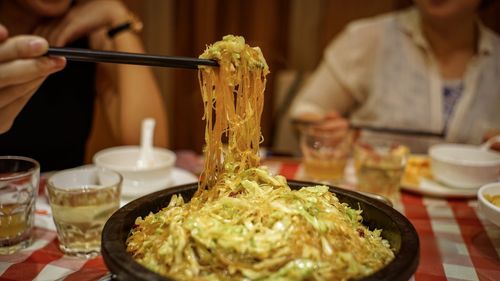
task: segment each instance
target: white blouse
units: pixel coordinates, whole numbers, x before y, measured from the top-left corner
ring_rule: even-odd
[[[334,110],[348,116],[353,124],[400,129],[407,129],[441,133],[446,129],[445,141],[479,144],[486,130],[500,129],[500,37],[479,23],[479,33],[478,52],[468,65],[462,81],[463,85],[461,96],[456,103],[447,124],[445,122],[443,96],[444,82],[440,76],[437,64],[420,28],[419,12],[413,8],[402,11],[353,22],[326,48],[322,62],[299,93],[292,105],[290,113],[291,118],[307,113],[325,113]],[[425,146],[421,145],[414,150],[420,151],[425,150]]]

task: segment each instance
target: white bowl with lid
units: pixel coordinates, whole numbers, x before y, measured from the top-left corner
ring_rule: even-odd
[[[496,182],[500,174],[500,153],[486,149],[482,149],[478,146],[463,144],[438,144],[432,146],[429,150],[429,155],[431,159],[431,170],[434,178],[448,186],[458,188],[478,188],[487,183]]]

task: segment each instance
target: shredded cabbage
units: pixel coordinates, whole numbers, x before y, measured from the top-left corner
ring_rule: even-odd
[[[187,203],[178,195],[173,196],[169,205],[157,213],[136,220],[136,225],[127,241],[127,249],[139,263],[156,272],[180,280],[344,280],[357,278],[368,275],[379,269],[393,259],[394,255],[388,242],[380,237],[380,230],[371,231],[362,224],[361,210],[354,210],[344,203],[340,203],[336,196],[328,191],[328,187],[319,185],[292,191],[282,176],[273,176],[264,168],[251,168],[240,173],[229,176],[217,186],[218,197],[203,202],[197,197]]]
[[[291,191],[284,176],[270,174],[266,168],[260,166],[258,151],[261,140],[260,119],[263,108],[263,96],[268,68],[260,49],[249,47],[241,36],[225,36],[223,40],[209,46],[201,57],[219,60],[220,68],[204,67],[200,69],[200,86],[205,107],[204,118],[206,122],[205,141],[205,166],[196,195],[187,203],[180,195],[173,195],[167,207],[156,213],[151,213],[143,218],[136,218],[136,224],[127,240],[127,250],[140,263],[154,272],[179,280],[211,281],[220,280],[258,280],[262,281],[281,280],[345,280],[358,278],[371,274],[395,258],[388,242],[380,237],[381,230],[370,231],[362,223],[361,210],[356,210],[343,203],[322,184]]]

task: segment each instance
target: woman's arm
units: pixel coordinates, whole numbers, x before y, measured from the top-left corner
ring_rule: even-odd
[[[155,78],[151,68],[142,66],[111,64],[98,64],[97,87],[99,98],[113,131],[113,135],[123,144],[138,144],[140,140],[140,131],[141,123],[144,118],[151,117],[156,120],[155,133],[155,145],[165,147],[168,145],[168,139],[167,118],[165,110],[165,105]],[[105,49],[126,52],[143,53],[144,49],[141,41],[138,35],[130,31],[126,31],[118,34],[110,40],[104,32],[99,33],[92,39],[97,44],[102,44],[101,49]]]
[[[164,147],[168,145],[168,136],[167,119],[164,102],[152,71],[150,67],[113,64],[98,64],[97,71],[97,85],[98,99],[102,106],[105,115],[116,141],[122,144],[138,144],[140,140],[140,131],[141,123],[144,118],[151,117],[156,120],[155,135],[155,145]],[[139,53],[144,52],[141,40],[137,34],[128,30],[120,32],[112,38],[107,37],[107,31],[111,28],[122,24],[130,19],[129,12],[123,3],[117,0],[81,0],[62,18],[56,19],[44,26],[37,28],[36,33],[45,37],[52,46],[63,46],[83,36],[89,36],[92,49],[110,50]]]
[[[301,119],[311,121],[321,119],[329,112],[337,112],[343,115],[349,111],[354,106],[354,100],[348,90],[344,88],[329,67],[328,62],[323,61],[311,76],[307,80],[305,84],[300,90],[294,101],[290,110],[290,116],[294,119]]]
[[[383,25],[376,23],[372,20],[360,20],[349,24],[325,49],[322,60],[317,68],[299,92],[297,97],[292,106],[290,114],[294,119],[314,115],[323,117],[330,112],[335,112],[343,116],[347,116],[358,107],[364,103],[368,97],[370,90],[379,41],[383,30]]]

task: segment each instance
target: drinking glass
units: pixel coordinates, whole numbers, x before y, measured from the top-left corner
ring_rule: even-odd
[[[370,141],[358,142],[355,146],[354,151],[355,167],[358,190],[376,194],[386,197],[394,203],[399,199],[400,183],[405,167],[409,153],[409,149],[405,146],[400,144],[388,141],[376,141]]]
[[[121,191],[122,177],[119,173],[101,167],[91,166],[85,166],[61,171],[52,175],[47,182],[48,197],[57,231],[60,249],[67,255],[89,258],[100,255],[101,235],[104,225],[111,215],[119,208]]]
[[[349,157],[352,139],[352,135],[349,131],[339,135],[331,132],[319,130],[312,126],[310,127],[305,127],[301,129],[300,144],[303,160],[304,169],[306,176],[309,180],[331,184],[337,184],[342,182],[346,163]]]
[[[30,245],[32,241],[32,232],[34,220],[35,204],[38,193],[40,170],[39,163],[35,160],[29,158],[17,156],[0,156],[0,254],[11,254]]]

